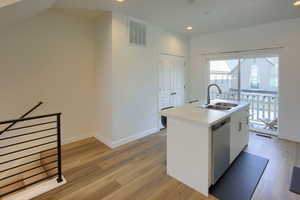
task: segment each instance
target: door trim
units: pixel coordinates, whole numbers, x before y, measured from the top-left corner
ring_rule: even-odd
[[[157,76],[156,74],[157,80],[156,82],[157,86],[157,110],[158,114],[157,127],[161,128],[161,124],[160,119],[161,118],[160,111],[160,84],[159,84],[160,62],[161,55],[173,56],[174,57],[184,58],[184,64],[185,62],[184,69],[184,76],[186,79],[186,73],[187,61],[186,56],[180,55],[164,52],[158,52],[158,56],[157,67]],[[185,78],[184,88],[185,92],[184,97],[184,101],[186,101],[186,80]]]

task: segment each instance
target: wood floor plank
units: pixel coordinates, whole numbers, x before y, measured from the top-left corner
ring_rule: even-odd
[[[66,195],[63,199],[66,200],[82,199],[86,200],[91,199],[102,199],[118,190],[119,189],[121,188],[121,184],[120,184],[116,181],[110,181],[108,182],[101,179],[98,181],[93,182],[95,183],[89,184],[72,193]]]
[[[157,188],[156,192],[153,193],[152,196],[149,197],[145,200],[163,200],[167,198],[173,191],[174,193],[174,188],[175,188],[181,183],[179,182],[178,181],[174,179],[170,179],[167,183],[162,186],[158,188]]]
[[[93,137],[86,140],[80,141],[63,147],[63,173],[69,183],[61,187],[35,198],[34,200],[131,200],[218,200],[212,196],[206,197],[176,180],[166,174],[166,133],[163,131],[111,150]],[[260,137],[251,133],[250,142],[246,151],[269,159],[270,161],[260,182],[256,190],[252,200],[300,200],[300,196],[288,191],[291,171],[294,165],[300,166],[300,145],[296,143],[275,138],[270,139]]]
[[[106,198],[103,199],[106,200],[136,200],[136,197],[133,195],[135,194],[140,190],[146,189],[146,187],[143,187],[147,185],[151,182],[161,178],[165,173],[165,169],[159,165],[156,166],[144,174],[140,176],[128,184],[122,186],[121,189],[120,189]]]
[[[112,167],[117,164],[117,165],[123,162],[126,162],[131,161],[135,159],[140,156],[144,157],[146,152],[151,150],[152,149],[160,148],[161,147],[163,143],[159,141],[152,141],[138,148],[128,150],[128,151],[123,152],[118,156],[107,159],[102,162],[99,162],[99,163],[103,169],[108,169]]]
[[[186,200],[192,197],[192,196],[195,191],[192,189],[188,187],[181,183],[179,183],[173,190],[168,196],[166,196],[165,200]]]

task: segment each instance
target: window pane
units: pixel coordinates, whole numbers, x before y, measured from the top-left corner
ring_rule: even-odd
[[[232,59],[234,60],[216,60],[210,61],[210,83],[214,83],[218,85],[219,85],[222,90],[222,94],[219,94],[217,89],[212,87],[210,97],[211,95],[211,99],[226,99],[237,100],[238,98],[238,62],[240,62],[236,59]]]

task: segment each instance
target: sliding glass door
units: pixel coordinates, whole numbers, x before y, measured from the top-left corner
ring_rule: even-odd
[[[214,99],[223,99],[234,100],[238,100],[239,96],[239,60],[237,59],[233,59],[229,60],[212,60],[209,62],[210,68],[210,84],[215,84],[219,85],[222,91],[222,94],[219,94],[217,89],[216,88],[212,88],[210,94],[211,98]]]
[[[251,123],[251,129],[258,131],[273,134],[277,134],[278,124],[278,72],[279,60],[278,56],[258,56],[254,57],[241,57],[234,59],[213,59],[209,60],[209,83],[214,83],[219,85],[224,93],[218,94],[218,90],[212,90],[210,95],[212,99],[221,99],[245,101],[250,103],[250,114],[249,118]]]

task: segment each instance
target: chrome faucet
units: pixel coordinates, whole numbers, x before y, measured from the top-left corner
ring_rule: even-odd
[[[210,103],[210,89],[213,85],[214,86],[218,89],[219,94],[222,94],[222,91],[220,87],[216,84],[209,84],[207,90],[207,105],[211,104]]]

